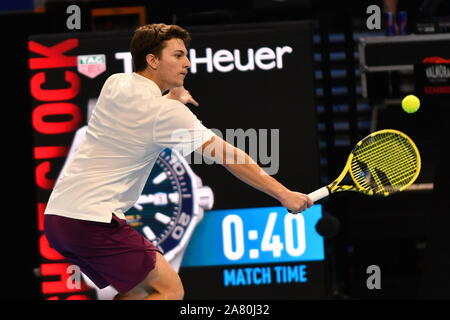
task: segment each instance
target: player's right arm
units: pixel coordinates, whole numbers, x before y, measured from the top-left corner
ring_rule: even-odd
[[[201,152],[205,156],[224,167],[235,176],[242,181],[262,192],[263,192],[276,199],[285,207],[295,213],[303,211],[312,206],[313,202],[309,199],[307,195],[299,192],[295,192],[290,190],[264,171],[249,155],[240,149],[235,147],[217,136],[215,136],[203,144],[197,152]]]

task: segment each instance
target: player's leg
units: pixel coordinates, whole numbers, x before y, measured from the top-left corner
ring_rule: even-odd
[[[120,300],[129,300],[133,299],[148,300],[182,300],[184,295],[184,289],[179,275],[167,261],[161,253],[155,251],[156,257],[156,261],[154,269],[152,269],[144,280],[134,288],[125,294],[119,294],[113,299]]]

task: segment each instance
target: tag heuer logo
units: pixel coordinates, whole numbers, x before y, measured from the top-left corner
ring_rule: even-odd
[[[87,76],[90,78],[95,78],[100,74],[106,71],[106,59],[105,55],[102,54],[98,55],[82,55],[77,57],[77,62],[78,72]]]

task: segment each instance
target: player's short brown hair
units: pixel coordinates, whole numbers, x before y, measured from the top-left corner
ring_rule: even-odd
[[[188,31],[176,25],[168,25],[161,23],[159,24],[148,24],[137,28],[134,32],[131,40],[130,49],[134,66],[136,72],[144,70],[147,66],[146,56],[149,54],[153,54],[159,57],[165,46],[165,41],[175,38],[181,39],[187,48],[191,39]]]

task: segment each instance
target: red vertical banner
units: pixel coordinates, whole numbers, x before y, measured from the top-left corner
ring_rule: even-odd
[[[81,279],[81,275],[74,275],[70,268],[71,264],[66,261],[64,257],[51,247],[44,233],[44,211],[55,182],[69,149],[73,135],[79,127],[83,125],[83,112],[77,100],[81,89],[81,80],[76,71],[77,63],[77,56],[72,53],[79,45],[79,40],[74,37],[55,42],[47,40],[28,42],[30,86],[32,114],[31,120],[34,138],[35,181],[37,189],[37,215],[39,234],[39,247],[41,258],[42,293],[45,299],[51,300],[76,299],[90,299],[89,294],[90,289]]]
[[[131,57],[129,50],[130,34],[126,31],[107,35],[94,33],[37,35],[29,38],[28,45],[29,87],[31,99],[31,121],[33,132],[34,177],[36,186],[37,212],[39,235],[38,243],[41,260],[42,292],[44,298],[50,300],[98,299],[96,290],[86,286],[82,276],[82,284],[80,288],[71,284],[72,280],[77,280],[67,260],[51,247],[44,233],[44,213],[47,203],[67,156],[77,130],[87,123],[88,115],[92,110],[103,84],[112,73],[123,72],[131,72]]]

